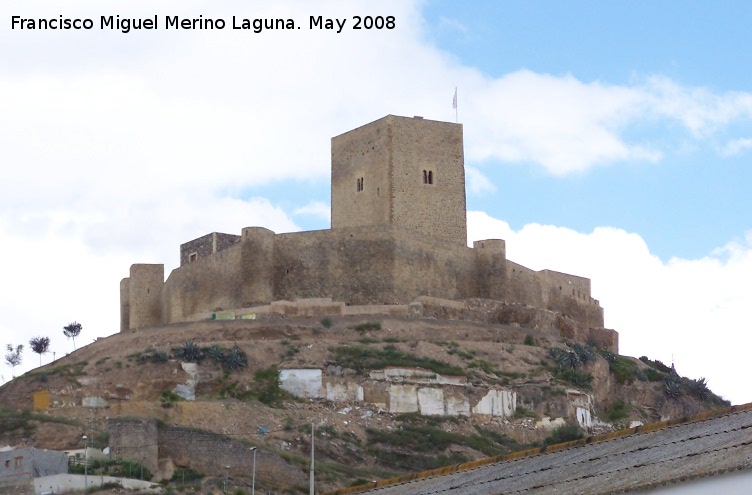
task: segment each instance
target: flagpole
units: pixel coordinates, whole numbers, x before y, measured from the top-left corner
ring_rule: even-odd
[[[453,99],[453,107],[455,110],[455,122],[458,123],[458,97],[457,86],[455,86],[455,91]]]

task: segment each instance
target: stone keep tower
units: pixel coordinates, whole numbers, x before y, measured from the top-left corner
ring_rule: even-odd
[[[383,118],[332,138],[332,181],[331,214],[332,228],[374,226],[394,226],[406,228],[421,236],[438,237],[464,246],[467,242],[465,180],[462,124],[426,120],[419,117],[411,118],[389,115]]]

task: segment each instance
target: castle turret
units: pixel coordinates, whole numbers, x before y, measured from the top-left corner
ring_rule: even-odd
[[[121,330],[138,328],[162,324],[162,308],[161,291],[164,284],[164,264],[133,264],[130,269],[130,277],[122,280],[120,285],[121,293]]]

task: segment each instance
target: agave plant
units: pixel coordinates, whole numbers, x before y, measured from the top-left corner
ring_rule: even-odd
[[[675,371],[668,374],[664,379],[664,387],[666,395],[672,398],[677,398],[682,395],[681,379]]]
[[[187,342],[182,346],[176,347],[172,349],[172,351],[176,358],[183,360],[187,362],[199,362],[203,359],[204,355],[203,351],[192,340]]]
[[[701,400],[706,401],[710,396],[711,392],[707,385],[706,379],[702,377],[696,380],[691,380],[689,384],[689,390],[692,395]]]
[[[247,358],[245,353],[237,347],[232,348],[224,353],[223,361],[223,367],[227,370],[234,370],[243,367],[247,367]]]
[[[590,347],[577,343],[573,345],[573,350],[577,355],[582,363],[592,362],[596,360],[596,355]]]
[[[220,362],[224,359],[225,355],[224,351],[220,346],[215,344],[208,348],[206,354],[211,358],[215,360]]]
[[[581,363],[581,360],[579,356],[576,352],[559,348],[551,348],[549,353],[556,365],[563,368],[568,368],[575,369],[579,367]]]

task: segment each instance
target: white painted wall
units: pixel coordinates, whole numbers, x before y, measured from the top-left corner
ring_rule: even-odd
[[[90,475],[86,477],[82,475],[59,474],[50,476],[34,478],[34,484],[35,494],[40,495],[43,493],[64,493],[72,491],[83,491],[85,487],[85,480],[88,481],[88,487],[100,487],[105,483],[120,483],[125,489],[142,489],[151,487],[153,483],[146,481],[106,476],[98,476]]]
[[[516,392],[504,390],[492,389],[472,408],[472,414],[485,415],[496,417],[509,417],[513,415],[516,410]]]
[[[408,385],[392,384],[389,389],[389,412],[396,413],[405,413],[418,412],[419,410],[417,387],[414,385]]]
[[[430,415],[445,416],[444,395],[442,388],[423,387],[418,389],[418,401],[420,413],[422,415]]]
[[[319,369],[290,369],[286,370],[280,370],[280,384],[282,388],[297,397],[312,398],[320,398],[322,395],[322,371]]]
[[[388,368],[384,370],[375,370],[370,373],[370,377],[373,382],[380,382],[379,387],[386,387],[385,394],[386,403],[378,406],[385,407],[390,413],[404,413],[419,412],[424,415],[452,416],[477,414],[493,417],[508,417],[514,414],[516,407],[516,393],[512,391],[493,389],[489,390],[476,406],[471,408],[469,398],[465,395],[466,377],[444,377],[430,371],[412,368]],[[354,380],[343,377],[324,377],[321,369],[288,369],[279,371],[281,387],[296,397],[313,398],[325,398],[332,401],[353,402],[364,402],[364,387]]]
[[[364,399],[364,391],[362,386],[352,381],[335,381],[327,380],[325,385],[326,391],[326,399],[332,401],[341,401],[362,402]]]
[[[579,424],[581,428],[591,428],[593,424],[590,412],[590,410],[582,407],[576,407],[576,417]]]

